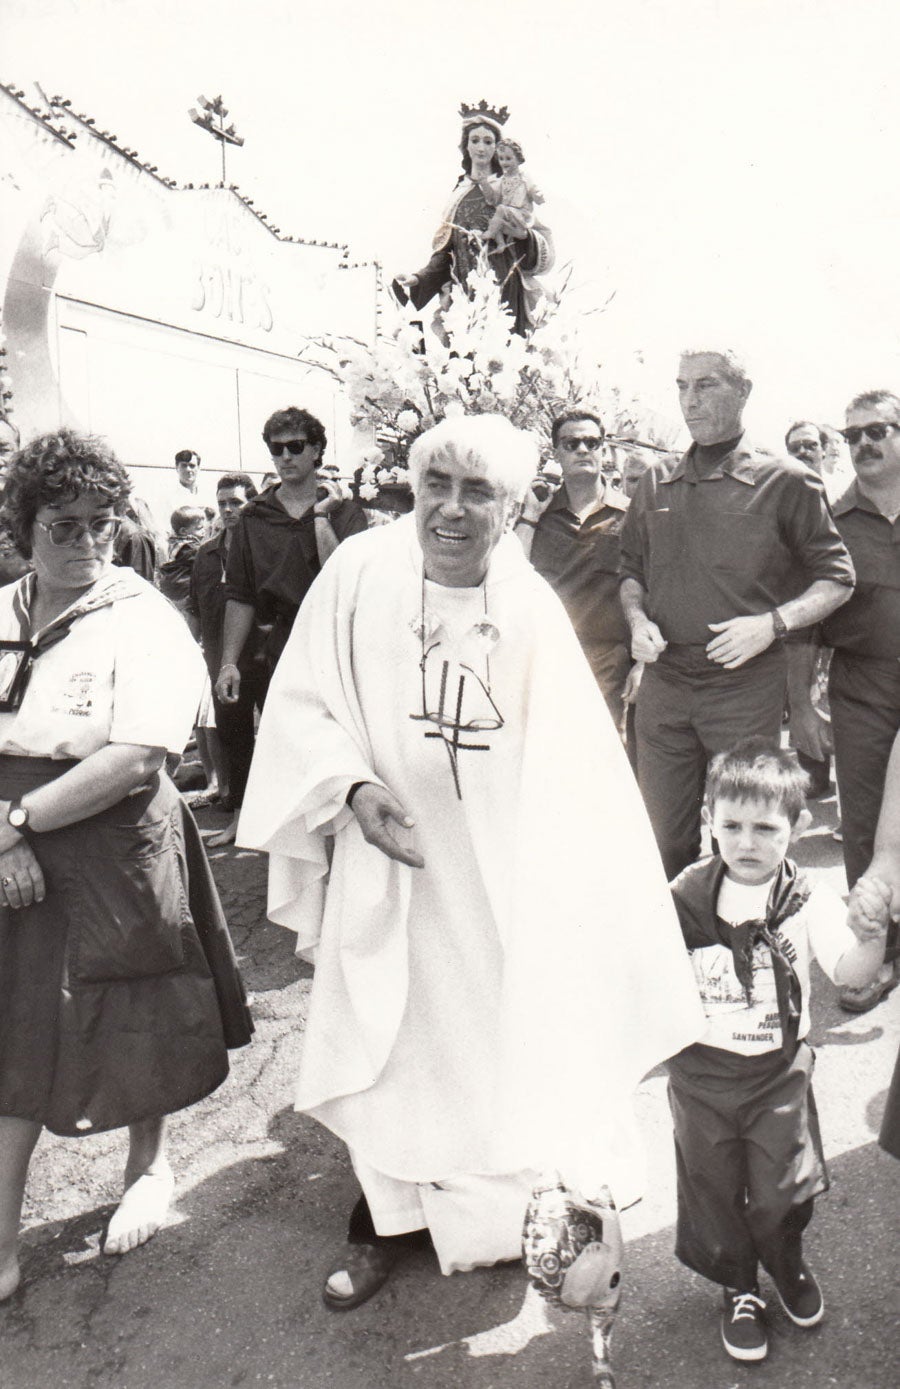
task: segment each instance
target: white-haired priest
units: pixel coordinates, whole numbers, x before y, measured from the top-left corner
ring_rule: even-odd
[[[323,1290],[328,1306],[349,1310],[377,1291],[402,1253],[431,1236],[443,1273],[517,1257],[527,1203],[538,1175],[552,1170],[588,1198],[608,1186],[621,1207],[640,1195],[630,1093],[649,1068],[695,1039],[703,1020],[652,833],[615,729],[561,603],[528,562],[509,528],[538,464],[535,440],[498,415],[446,419],[420,436],[410,449],[414,515],[350,539],[327,562],[305,601],[268,693],[237,842],[269,852],[269,918],[298,932],[298,950],[316,963],[296,1104],[344,1140],[363,1193],[351,1216],[348,1240]]]

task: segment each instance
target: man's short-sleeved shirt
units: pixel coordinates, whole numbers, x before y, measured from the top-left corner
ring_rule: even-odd
[[[563,602],[581,644],[587,655],[598,648],[614,644],[629,645],[630,639],[619,597],[620,536],[629,500],[609,487],[595,511],[582,520],[571,509],[568,495],[564,486],[559,489],[537,524],[530,556],[535,568],[548,582]]]
[[[772,455],[743,441],[707,471],[697,471],[694,446],[677,462],[654,462],[639,484],[623,525],[621,576],[635,578],[648,593],[648,613],[669,643],[706,645],[712,636],[708,625],[738,616],[766,613],[818,580],[830,580],[853,587],[853,565],[831,517],[821,480],[801,463]]]
[[[856,574],[856,587],[851,599],[822,623],[823,636],[828,645],[852,656],[900,661],[900,517],[891,522],[859,488],[855,480],[834,506],[835,523],[852,559]]]
[[[291,517],[278,498],[279,487],[267,490],[244,506],[234,530],[226,567],[225,597],[254,608],[259,622],[291,624],[299,607],[321,567],[316,543],[314,517],[311,509],[300,518]],[[339,506],[328,514],[328,519],[339,541],[366,529],[367,521],[362,508],[353,501],[342,501]]]

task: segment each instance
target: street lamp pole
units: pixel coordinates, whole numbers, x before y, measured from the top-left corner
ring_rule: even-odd
[[[240,146],[244,145],[244,138],[237,134],[233,122],[226,127],[225,122],[229,110],[224,106],[221,94],[210,101],[202,95],[198,97],[198,105],[203,113],[195,109],[190,110],[189,115],[192,122],[204,129],[220,142],[222,166],[222,186],[226,187],[226,144]]]

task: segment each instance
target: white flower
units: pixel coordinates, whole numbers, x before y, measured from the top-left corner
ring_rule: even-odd
[[[455,399],[451,399],[447,401],[444,411],[445,418],[458,418],[466,414],[462,401]]]
[[[397,416],[396,423],[398,428],[408,434],[413,432],[419,428],[419,417],[418,413],[410,409],[400,411]]]
[[[395,336],[396,344],[408,352],[414,352],[421,344],[421,328],[412,324],[407,323],[398,330]]]
[[[460,381],[472,374],[473,366],[472,362],[464,358],[451,358],[447,363],[440,381],[441,388],[447,390],[452,393]]]
[[[379,494],[379,490],[377,486],[370,482],[363,482],[359,488],[359,496],[362,501],[371,501],[377,498]]]
[[[513,399],[519,385],[519,373],[517,369],[505,369],[493,376],[491,382],[494,393],[500,400],[509,401]]]

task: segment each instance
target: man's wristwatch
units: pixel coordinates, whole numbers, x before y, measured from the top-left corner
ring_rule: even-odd
[[[24,830],[29,824],[29,814],[28,809],[23,806],[20,800],[16,799],[10,803],[10,807],[7,816],[7,821],[9,825],[18,831]]]
[[[775,639],[782,640],[788,636],[789,630],[782,617],[777,607],[771,613]]]

